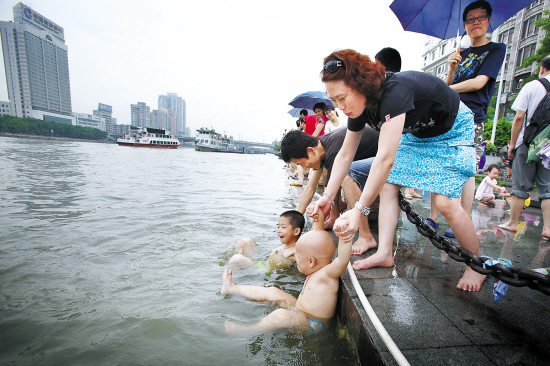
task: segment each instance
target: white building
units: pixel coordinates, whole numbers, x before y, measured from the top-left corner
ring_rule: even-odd
[[[167,129],[171,131],[175,135],[180,137],[184,135],[186,130],[186,106],[185,102],[182,97],[178,97],[176,93],[167,93],[167,95],[160,95],[158,98],[158,108],[160,111],[163,107],[167,110],[172,110],[168,113],[171,118],[169,118],[169,126]]]
[[[8,93],[12,115],[20,117],[31,117],[43,120],[51,120],[57,122],[75,124],[75,119],[72,115],[67,48],[65,44],[63,28],[29,7],[21,3],[17,3],[13,8],[14,22],[0,21],[0,29]]]
[[[139,102],[136,104],[131,104],[131,125],[137,127],[151,127],[151,118],[150,107],[143,102]]]
[[[105,131],[110,134],[113,134],[116,123],[116,118],[112,118],[112,106],[101,103],[98,104],[98,109],[93,111],[93,116],[104,119],[105,123],[103,131]]]
[[[76,119],[76,125],[79,126],[93,128],[98,129],[102,131],[105,131],[105,118],[83,113],[73,113],[73,115]]]
[[[0,116],[5,115],[11,115],[11,106],[9,101],[0,101]]]

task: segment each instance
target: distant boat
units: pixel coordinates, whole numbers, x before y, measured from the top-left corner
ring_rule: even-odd
[[[148,147],[155,148],[160,148],[177,149],[181,144],[177,138],[168,131],[161,129],[139,127],[137,128],[130,128],[129,133],[121,138],[117,139],[117,143],[122,146]]]
[[[227,135],[223,135],[213,130],[201,128],[197,130],[198,134],[196,137],[194,146],[195,150],[200,151],[218,152],[231,153],[237,153],[244,154],[244,148],[238,148],[234,145],[232,137],[227,137]]]

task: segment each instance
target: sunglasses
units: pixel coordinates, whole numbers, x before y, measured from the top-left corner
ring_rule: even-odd
[[[337,72],[337,70],[341,67],[343,67],[343,63],[341,61],[335,60],[330,60],[323,67],[326,72],[331,74]]]

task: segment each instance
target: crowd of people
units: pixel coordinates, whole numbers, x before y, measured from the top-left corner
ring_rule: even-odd
[[[501,168],[492,164],[476,192],[475,179],[482,153],[483,129],[488,107],[505,54],[505,45],[488,40],[487,30],[491,20],[492,8],[486,0],[478,0],[467,6],[463,14],[463,26],[471,41],[471,46],[463,50],[459,48],[448,57],[449,72],[445,80],[418,71],[401,71],[401,59],[398,50],[384,48],[373,59],[351,49],[335,51],[325,58],[320,76],[333,105],[319,103],[314,106],[314,116],[303,110],[294,130],[286,134],[281,143],[281,158],[298,171],[298,184],[303,185],[309,169],[308,184],[303,190],[295,215],[309,214],[314,220],[313,231],[300,236],[303,226],[287,223],[289,234],[280,233],[281,243],[280,256],[295,261],[299,270],[307,276],[298,300],[278,289],[235,285],[230,268],[224,272],[222,293],[237,294],[257,300],[274,301],[281,307],[253,326],[225,324],[229,333],[251,330],[269,331],[278,328],[308,329],[313,333],[323,329],[334,313],[338,280],[351,256],[377,248],[374,254],[353,263],[354,270],[394,266],[393,242],[399,217],[398,192],[404,187],[406,198],[421,197],[414,189],[430,193],[432,208],[426,223],[437,230],[439,212],[451,226],[444,234],[456,238],[460,246],[479,256],[479,225],[475,225],[469,215],[475,198],[481,206],[494,206],[496,191],[510,200],[510,222],[499,226],[504,230],[516,231],[521,210],[535,183],[539,192],[544,221],[543,238],[550,238],[550,170],[541,163],[526,165],[528,147],[522,138],[537,106],[548,91],[540,81],[532,81],[522,89],[512,107],[516,111],[508,154],[513,160],[512,174],[513,186],[509,194],[496,180]],[[456,287],[466,291],[479,291],[486,277],[467,266]],[[378,244],[370,231],[368,219],[371,206],[379,197]],[[540,77],[550,80],[550,56],[542,59]],[[337,258],[330,262],[334,251],[333,241],[326,231],[331,228],[340,239]],[[231,260],[242,266],[255,266],[254,262],[241,253]],[[322,197],[312,204],[312,199],[321,178],[325,187]],[[347,126],[340,121],[339,112],[347,116]],[[358,230],[358,238],[351,244]]]

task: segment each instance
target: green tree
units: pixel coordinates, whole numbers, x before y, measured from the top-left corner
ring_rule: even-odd
[[[536,61],[539,65],[535,71],[527,78],[522,82],[521,87],[530,81],[537,79],[540,71],[540,61],[546,56],[550,54],[550,18],[547,16],[550,15],[550,10],[544,10],[543,13],[544,16],[538,19],[535,23],[536,26],[542,28],[546,33],[545,37],[540,41],[540,48],[538,48],[534,55],[527,57],[522,64],[521,67],[525,68],[531,65]]]
[[[507,146],[511,136],[511,132],[512,122],[508,122],[505,118],[502,118],[497,121],[497,128],[496,128],[494,145],[497,147],[503,147]],[[493,125],[493,120],[488,119],[484,126],[484,140],[491,140],[492,131]]]

